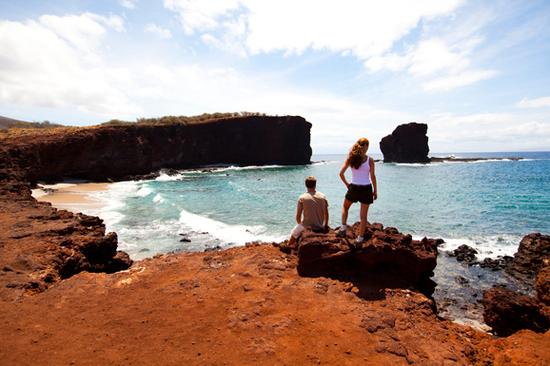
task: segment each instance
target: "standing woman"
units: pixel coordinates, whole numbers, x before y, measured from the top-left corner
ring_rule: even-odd
[[[364,233],[366,228],[369,205],[373,203],[377,198],[377,185],[374,160],[366,155],[369,145],[368,139],[364,138],[360,138],[352,147],[339,173],[341,179],[346,186],[348,190],[345,197],[342,210],[342,224],[339,235],[346,235],[348,212],[351,205],[358,201],[361,203],[360,214],[360,227],[356,242],[361,243],[364,239]],[[346,180],[345,173],[349,166],[351,168],[352,176],[351,184]]]

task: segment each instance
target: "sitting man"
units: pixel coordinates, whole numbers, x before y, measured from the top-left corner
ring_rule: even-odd
[[[297,241],[305,229],[310,229],[316,232],[328,232],[328,223],[329,219],[328,206],[328,202],[324,194],[316,191],[316,178],[312,176],[308,176],[305,181],[307,192],[301,195],[298,200],[296,214],[296,220],[297,224],[292,231],[288,244],[288,248],[295,248]]]

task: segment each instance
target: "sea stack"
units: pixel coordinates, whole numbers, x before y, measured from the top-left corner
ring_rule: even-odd
[[[383,138],[380,142],[380,148],[384,157],[384,162],[407,163],[430,163],[428,156],[429,150],[427,132],[427,124],[412,122],[405,124],[399,125],[391,134]]]

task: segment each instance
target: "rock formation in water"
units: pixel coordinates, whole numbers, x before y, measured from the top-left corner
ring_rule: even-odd
[[[520,244],[511,264],[505,269],[509,274],[532,285],[534,284],[536,276],[544,265],[546,259],[550,259],[550,236],[537,233],[533,233],[528,235],[527,235],[521,240]]]
[[[427,124],[412,122],[411,123],[399,125],[391,134],[383,138],[380,142],[380,148],[384,158],[384,162],[407,163],[430,163],[428,156],[429,150],[427,132]]]
[[[311,159],[310,134],[311,124],[301,117],[293,116],[272,117],[260,116],[248,116],[185,124],[103,126],[84,128],[53,129],[43,133],[22,134],[4,138],[0,154],[21,171],[24,180],[33,182],[39,180],[58,181],[65,177],[99,180],[119,180],[136,175],[148,174],[163,168],[188,168],[216,164],[253,165],[278,164],[309,164]],[[0,171],[4,168],[0,162]]]
[[[550,327],[550,236],[533,233],[525,236],[521,241],[518,250],[511,261],[505,266],[505,271],[522,281],[536,292],[536,297],[526,296],[502,287],[495,287],[484,292],[483,299],[485,322],[492,327],[496,334],[506,336],[523,329],[529,329],[539,332],[546,332]]]

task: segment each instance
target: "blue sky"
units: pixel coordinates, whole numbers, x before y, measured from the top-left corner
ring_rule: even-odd
[[[444,0],[367,2],[363,1],[306,1],[214,0],[10,1],[0,0],[0,115],[31,121],[47,120],[74,125],[89,125],[117,118],[126,120],[167,115],[191,115],[209,112],[255,111],[281,115],[300,115],[313,123],[312,144],[315,153],[345,153],[358,137],[366,136],[376,143],[399,124],[414,121],[428,123],[431,151],[439,152],[550,150],[550,1],[482,1]],[[377,153],[379,144],[373,143],[371,148]]]

